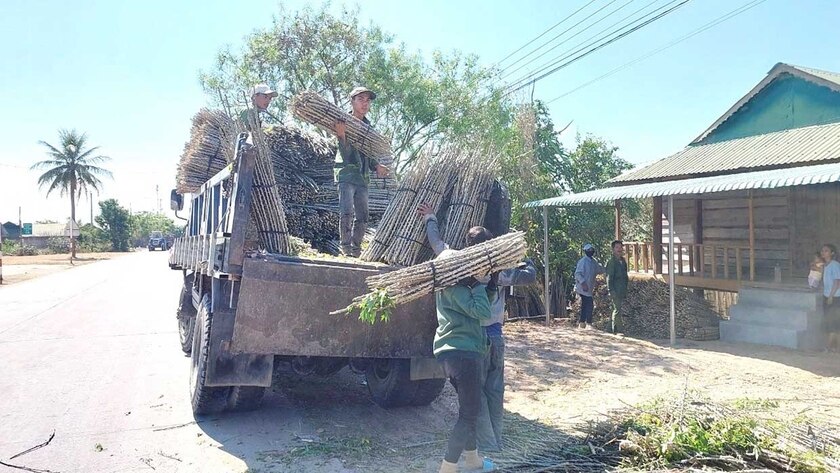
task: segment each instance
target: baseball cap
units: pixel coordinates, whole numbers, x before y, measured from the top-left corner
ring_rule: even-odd
[[[594,246],[592,244],[588,243],[583,246],[583,250],[586,251],[590,250],[594,250]]]
[[[350,98],[352,99],[356,97],[358,95],[366,92],[370,94],[372,100],[376,98],[376,93],[375,93],[369,89],[368,88],[359,86],[360,87],[355,87],[350,93]]]
[[[268,95],[272,97],[277,97],[278,93],[274,90],[270,88],[267,84],[261,83],[256,85],[252,88],[252,92],[251,96],[255,95],[260,94]]]

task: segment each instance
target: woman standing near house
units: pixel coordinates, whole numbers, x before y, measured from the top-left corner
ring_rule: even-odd
[[[835,246],[831,244],[824,244],[821,250],[821,255],[826,264],[823,271],[823,289],[825,309],[824,312],[824,323],[825,329],[828,334],[828,348],[831,352],[840,350],[840,301],[835,302],[834,298],[839,295],[840,289],[840,262],[836,261],[837,251]]]

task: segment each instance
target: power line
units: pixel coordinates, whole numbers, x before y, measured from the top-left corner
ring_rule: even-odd
[[[559,33],[524,56],[520,57],[518,60],[502,69],[499,74],[502,74],[506,70],[538,51],[542,48],[559,38],[579,25],[603,10],[613,3],[614,3],[618,0],[610,0],[609,2],[577,23]]]
[[[609,13],[574,34],[548,49],[542,52],[542,53],[516,68],[515,70],[506,73],[499,79],[501,80],[512,75],[538,60],[559,47],[567,43],[574,38],[620,11],[635,0],[630,0]],[[619,23],[643,9],[660,0],[653,0],[650,3],[619,21]]]
[[[590,1],[569,15],[559,21],[539,35],[511,53],[506,56],[495,64],[496,66],[500,66],[504,61],[510,58],[520,51],[527,47],[550,32],[596,1],[597,0],[590,0]]]
[[[649,52],[623,64],[602,75],[580,85],[546,102],[546,105],[552,103],[573,93],[590,85],[613,75],[637,63],[649,58],[708,30],[765,2],[767,0],[753,0],[721,16],[683,36],[678,38],[664,46]]]
[[[689,2],[691,0],[683,0],[681,3],[628,30],[609,40],[591,48],[575,57],[561,64],[533,79],[523,84],[509,90],[506,94],[512,93],[517,91],[529,84],[533,84],[551,75],[573,63],[633,33],[658,20],[666,16]]]
[[[672,6],[681,0],[672,0],[638,17],[633,18],[638,12],[643,11],[658,0],[654,0],[643,7],[628,15],[586,39],[580,42],[568,50],[554,57],[527,75],[523,76],[507,85],[507,87],[513,87],[529,81],[533,76],[541,73],[582,51],[608,38],[634,26],[656,15],[662,11]]]

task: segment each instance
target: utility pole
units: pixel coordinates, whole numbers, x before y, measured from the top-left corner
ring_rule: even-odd
[[[156,185],[156,201],[158,209],[157,211],[158,213],[162,213],[162,209],[161,202],[159,194],[159,185]]]
[[[93,209],[92,192],[90,191],[88,191],[88,195],[90,204],[90,224],[93,225]]]

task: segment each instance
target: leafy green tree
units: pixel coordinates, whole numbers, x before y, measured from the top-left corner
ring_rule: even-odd
[[[107,251],[111,246],[108,234],[100,228],[98,228],[91,224],[85,224],[80,227],[80,233],[78,242],[80,250],[83,252],[98,252]]]
[[[476,57],[455,52],[448,54],[435,52],[429,65],[420,54],[408,52],[403,44],[395,45],[392,37],[377,26],[360,21],[358,9],[345,9],[338,15],[333,15],[325,4],[318,9],[306,8],[295,13],[281,9],[271,27],[250,33],[240,51],[226,48],[219,52],[213,69],[200,73],[200,80],[211,101],[231,112],[247,105],[246,89],[256,82],[268,82],[278,89],[280,98],[272,103],[270,111],[279,117],[286,113],[292,97],[303,89],[316,91],[339,106],[349,106],[348,92],[355,86],[365,84],[379,94],[369,116],[376,129],[391,137],[398,171],[408,166],[426,144],[447,137],[447,141],[490,132],[507,117],[501,93],[488,85],[493,72],[480,66]]]
[[[135,246],[140,246],[145,245],[148,241],[149,236],[152,231],[160,231],[165,235],[177,237],[183,233],[183,228],[176,226],[173,220],[163,214],[144,211],[132,215],[132,235],[131,239]]]
[[[87,148],[87,135],[73,130],[59,130],[59,146],[54,146],[44,141],[39,141],[40,145],[46,146],[49,159],[35,163],[32,167],[33,170],[47,170],[38,179],[39,186],[47,189],[47,195],[58,188],[62,197],[69,194],[71,210],[71,220],[76,222],[76,201],[84,192],[101,190],[102,184],[100,177],[112,177],[111,172],[97,165],[111,159],[106,156],[96,154],[100,147]],[[76,258],[76,241],[71,231],[70,244],[71,258]]]
[[[512,226],[526,232],[531,254],[540,264],[544,256],[543,242],[544,230],[542,209],[524,209],[522,204],[572,192],[577,193],[601,187],[611,178],[630,168],[630,164],[618,157],[616,148],[604,140],[593,136],[578,137],[575,149],[567,151],[562,144],[546,107],[539,101],[533,105],[521,107],[516,118],[517,136],[509,137],[510,145],[502,164],[502,174],[509,187],[513,202]],[[584,243],[589,242],[597,246],[602,257],[608,254],[610,241],[614,238],[614,211],[612,207],[598,206],[548,208],[549,256],[553,272],[558,272],[568,282]],[[624,207],[627,216],[637,216],[640,212],[638,204]]]
[[[100,213],[95,219],[96,223],[100,226],[107,236],[110,241],[112,250],[121,252],[128,251],[130,247],[129,242],[131,237],[132,227],[132,219],[129,210],[119,205],[118,201],[114,199],[107,199],[99,203]]]

